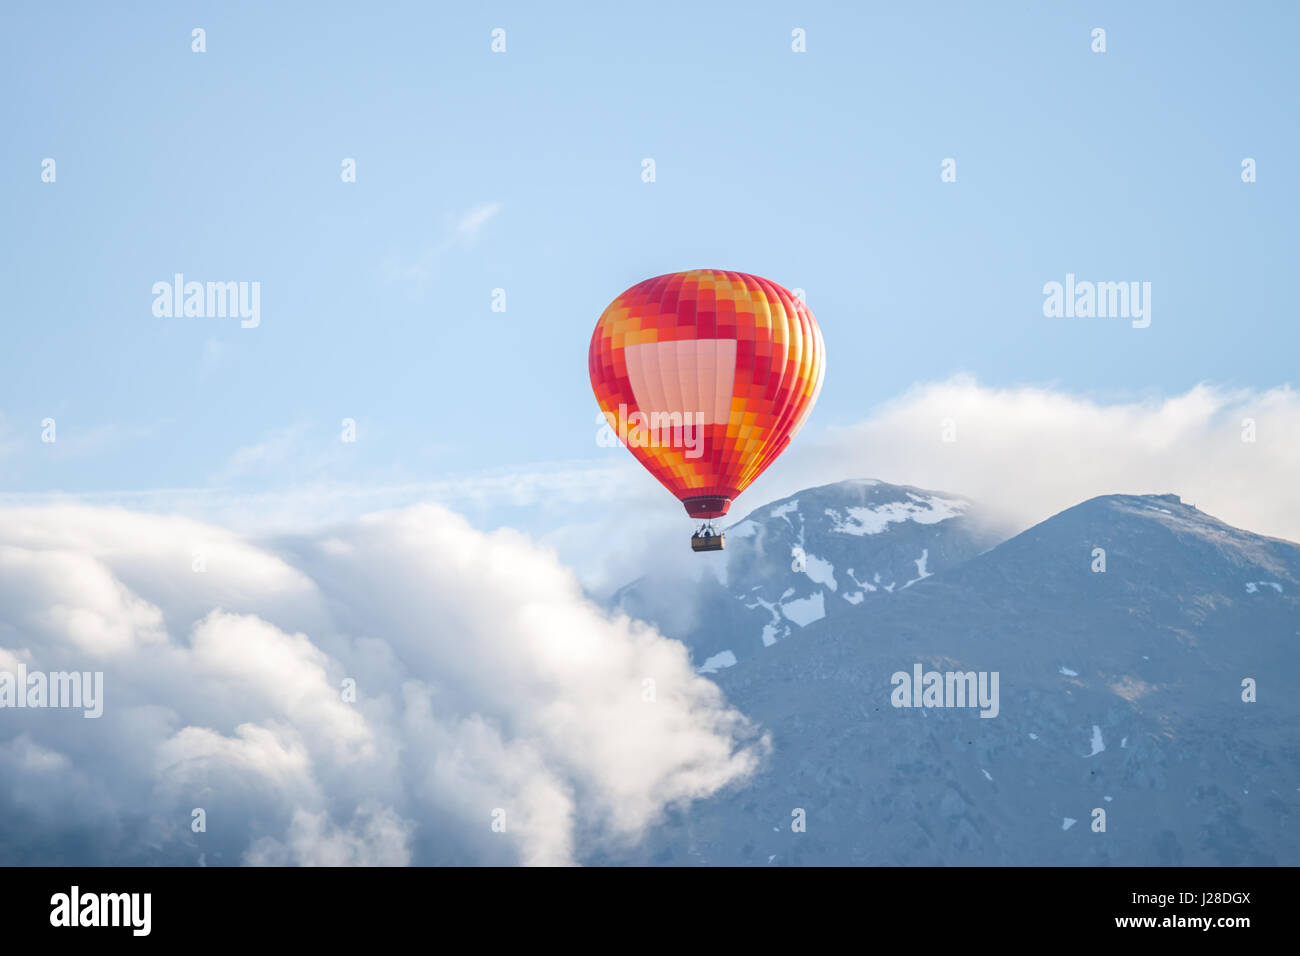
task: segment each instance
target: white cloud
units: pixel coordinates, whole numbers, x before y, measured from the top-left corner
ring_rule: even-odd
[[[397,484],[385,482],[285,481],[286,477],[315,476],[339,459],[332,446],[300,440],[300,429],[281,429],[260,442],[242,448],[219,473],[223,481],[252,478],[276,482],[263,490],[223,486],[59,493],[0,493],[0,507],[37,507],[70,502],[128,507],[139,511],[187,514],[226,528],[261,534],[302,530],[357,517],[363,513],[434,501],[459,510],[485,511],[517,507],[539,513],[583,514],[605,509],[626,511],[629,504],[670,506],[673,513],[687,520],[679,505],[624,452],[612,448],[604,461],[523,466],[517,469],[455,475],[438,480]]]
[[[503,205],[498,202],[490,202],[473,207],[461,216],[457,222],[455,230],[455,236],[458,240],[468,243],[475,241],[484,225],[501,211]]]
[[[300,810],[294,812],[285,844],[271,837],[263,837],[251,847],[245,858],[250,865],[355,866],[404,866],[410,862],[409,840],[412,827],[389,809],[358,808],[354,825],[342,828],[334,824],[325,813],[312,813]]]
[[[800,435],[781,461],[755,485],[745,505],[750,508],[808,486],[850,478],[869,477],[957,493],[1009,515],[1024,527],[1091,497],[1115,493],[1178,493],[1185,501],[1229,523],[1257,533],[1300,540],[1300,509],[1296,505],[1296,488],[1300,480],[1300,394],[1288,386],[1263,391],[1199,385],[1180,395],[1108,402],[1037,387],[993,388],[965,376],[919,386],[876,409],[859,424]],[[945,418],[954,422],[956,441],[943,442],[941,428]],[[1255,420],[1255,442],[1242,441],[1244,419]]]
[[[609,617],[584,599],[576,578],[548,552],[517,532],[480,533],[443,507],[423,506],[368,516],[269,548],[189,519],[83,506],[0,510],[0,553],[6,562],[0,606],[0,663],[40,670],[104,670],[103,716],[95,721],[53,710],[6,710],[0,728],[0,842],[11,859],[32,862],[192,862],[329,864],[575,862],[575,847],[636,839],[667,807],[712,793],[752,772],[768,745],[710,682],[692,672],[685,648],[635,621]],[[206,813],[207,832],[190,830],[193,809]],[[71,796],[46,805],[37,794],[53,789]],[[494,811],[504,812],[505,832],[492,831]],[[355,681],[355,703],[341,696],[347,680]],[[204,542],[202,570],[194,562],[194,542]]]
[[[477,205],[450,219],[441,238],[428,245],[411,261],[388,260],[383,267],[389,281],[411,281],[422,287],[432,279],[443,256],[454,248],[471,246],[477,241],[487,223],[499,214],[504,206],[499,202],[488,202]]]
[[[302,456],[305,446],[306,426],[300,424],[275,429],[258,442],[238,448],[230,457],[216,478],[219,484],[252,475],[283,470],[287,465]]]
[[[1288,387],[1259,391],[1199,386],[1180,395],[1113,401],[1078,396],[1043,387],[993,388],[959,376],[948,381],[921,385],[873,410],[856,424],[835,428],[810,426],[734,505],[730,517],[739,518],[766,503],[810,486],[863,476],[929,488],[971,498],[984,509],[1003,512],[1014,526],[1024,527],[1098,494],[1175,492],[1208,513],[1253,532],[1300,540],[1300,514],[1293,491],[1300,471],[1300,394]],[[685,545],[692,525],[677,502],[622,449],[609,448],[597,460],[530,465],[406,484],[323,481],[280,482],[255,491],[222,487],[85,493],[75,501],[129,505],[134,510],[195,515],[219,526],[256,534],[291,532],[351,519],[365,512],[434,500],[488,523],[523,523],[575,570],[592,593],[605,593],[643,574],[648,560],[658,567],[680,560],[695,571],[704,565]],[[274,444],[253,446],[239,457],[238,473],[246,478],[283,479],[280,467],[300,479],[330,472],[300,443],[290,455]],[[0,507],[44,505],[70,500],[67,495],[0,494]],[[1242,418],[1256,420],[1256,442],[1241,442]],[[941,422],[953,418],[957,441],[941,441]]]

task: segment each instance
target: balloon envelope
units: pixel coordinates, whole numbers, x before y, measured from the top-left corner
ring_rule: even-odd
[[[725,515],[731,503],[783,451],[809,415],[824,378],[824,344],[815,319],[804,303],[784,287],[755,275],[717,270],[689,270],[648,279],[623,292],[602,312],[589,348],[589,372],[595,396],[612,430],[646,468],[684,504],[689,515],[706,519]]]

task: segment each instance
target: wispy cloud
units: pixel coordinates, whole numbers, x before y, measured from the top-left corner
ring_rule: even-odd
[[[107,423],[86,428],[61,426],[56,422],[56,441],[45,446],[52,457],[62,460],[91,457],[118,450],[121,446],[154,437],[157,431],[157,425],[128,425],[117,423]],[[34,435],[40,432],[33,430]]]
[[[288,462],[296,460],[302,452],[306,433],[305,426],[298,425],[277,429],[258,442],[240,447],[232,454],[218,474],[217,482],[225,482],[260,473],[266,476],[269,471],[283,468]]]
[[[473,245],[479,238],[485,226],[501,212],[503,205],[499,202],[488,202],[477,205],[450,219],[439,239],[425,247],[414,259],[408,261],[390,260],[384,264],[384,272],[390,281],[410,281],[422,286],[428,283],[436,273],[438,265],[443,256],[454,248],[466,248]]]
[[[116,505],[152,512],[180,513],[253,532],[302,531],[369,512],[431,501],[468,511],[521,508],[568,510],[574,508],[624,508],[629,501],[662,498],[658,484],[638,485],[639,467],[634,461],[582,462],[523,466],[407,483],[324,480],[271,483],[287,476],[275,473],[275,462],[297,461],[300,454],[311,454],[299,427],[276,430],[261,441],[238,449],[218,473],[221,483],[199,487],[106,490],[73,494],[61,492],[0,492],[0,507],[36,507],[73,501],[101,505]],[[264,480],[265,488],[231,487],[229,481],[256,476]]]
[[[763,504],[806,487],[852,478],[871,477],[966,495],[1022,528],[1100,493],[1174,493],[1209,513],[1253,532],[1300,541],[1300,514],[1294,490],[1300,473],[1300,394],[1293,389],[1233,390],[1202,385],[1177,395],[1108,401],[1041,387],[997,388],[961,377],[919,385],[848,426],[806,429],[768,472],[735,503],[732,514],[738,518]],[[608,448],[595,460],[536,463],[410,482],[339,479],[341,461],[320,458],[350,445],[308,441],[301,429],[287,428],[270,433],[231,456],[216,487],[105,491],[78,495],[0,494],[0,505],[40,505],[73,500],[193,516],[255,534],[275,534],[314,528],[369,512],[432,501],[460,510],[488,526],[525,526],[558,551],[589,587],[598,592],[637,577],[644,562],[678,550],[690,523],[679,505],[623,449]],[[1243,421],[1255,420],[1255,442],[1243,441]],[[954,441],[944,442],[944,420],[952,419]]]
[[[502,210],[502,204],[498,202],[490,202],[474,207],[461,216],[456,226],[455,233],[456,239],[467,244],[476,241],[482,228]]]

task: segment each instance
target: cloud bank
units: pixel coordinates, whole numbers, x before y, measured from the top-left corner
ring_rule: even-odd
[[[1300,541],[1300,394],[1288,386],[1264,391],[1198,386],[1180,395],[1108,402],[1038,387],[998,388],[984,386],[967,376],[923,385],[879,407],[857,424],[800,435],[781,461],[755,485],[744,511],[806,487],[851,478],[871,477],[961,494],[1005,515],[1021,529],[1093,496],[1115,493],[1176,493],[1203,511],[1253,532]]]
[[[668,809],[744,780],[759,764],[769,744],[690,664],[685,648],[637,622],[609,617],[584,599],[576,578],[549,552],[512,530],[483,534],[441,506],[426,505],[368,516],[267,547],[195,520],[81,505],[0,510],[0,670],[104,672],[103,717],[88,720],[76,709],[0,709],[0,854],[4,863],[406,864],[411,863],[580,863],[585,853],[635,840]]]
[[[984,511],[1000,513],[1010,534],[1098,494],[1175,492],[1207,513],[1256,533],[1300,541],[1300,393],[1287,386],[1262,391],[1200,385],[1179,395],[1113,399],[1083,397],[1044,387],[994,388],[966,376],[921,385],[866,412],[858,422],[842,427],[811,425],[732,507],[736,519],[767,503],[811,486],[865,477],[941,490],[976,500]],[[593,594],[603,595],[641,575],[648,564],[683,559],[695,570],[703,566],[683,545],[692,525],[677,502],[621,448],[602,449],[598,459],[530,465],[405,484],[376,481],[284,481],[257,489],[222,487],[90,492],[80,494],[0,493],[0,509],[76,502],[125,505],[135,511],[185,514],[252,535],[282,534],[354,519],[360,514],[433,500],[468,515],[482,526],[519,525],[553,548]],[[324,477],[327,465],[304,470],[302,462],[325,461],[325,446],[294,448],[292,477]],[[263,482],[283,469],[277,454],[260,476]],[[944,442],[947,419],[954,440]],[[1253,420],[1253,437],[1243,422]]]

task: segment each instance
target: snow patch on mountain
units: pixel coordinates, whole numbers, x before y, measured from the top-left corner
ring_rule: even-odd
[[[746,605],[750,609],[761,607],[772,614],[772,621],[765,624],[761,634],[761,640],[764,647],[771,646],[781,637],[787,636],[789,632],[789,627],[783,624],[782,614],[779,605],[764,600],[760,597],[755,596],[755,603]]]
[[[793,600],[782,604],[782,611],[786,618],[801,627],[805,627],[813,622],[825,618],[825,611],[824,592],[820,591],[806,598]]]
[[[852,567],[846,570],[847,575],[860,590],[853,596],[845,595],[846,599],[855,604],[860,602],[863,598],[863,592],[873,592],[877,590],[876,586],[869,582],[858,580]],[[880,576],[877,573],[876,580],[878,581]]]
[[[784,517],[789,521],[788,515],[798,511],[798,499],[792,499],[790,501],[771,510],[770,514],[771,518]]]
[[[824,512],[832,521],[831,531],[839,533],[858,536],[879,534],[887,529],[889,524],[913,521],[922,524],[934,524],[963,514],[967,506],[965,501],[934,496],[923,496],[908,492],[906,501],[894,501],[872,506],[853,506],[846,508],[843,514],[838,509],[828,508]]]
[[[702,674],[710,674],[727,667],[733,666],[737,663],[737,659],[733,651],[729,650],[725,650],[710,657],[698,668],[698,672]]]
[[[1092,757],[1106,750],[1101,729],[1098,725],[1092,725],[1091,750],[1087,757]]]
[[[809,579],[816,583],[824,585],[833,591],[838,591],[837,584],[834,574],[834,567],[830,562],[822,559],[810,553],[805,553],[804,557],[805,573]]]
[[[1247,593],[1257,593],[1260,588],[1267,587],[1272,587],[1279,593],[1283,593],[1283,589],[1281,584],[1277,582],[1263,581],[1258,582],[1250,582],[1246,583],[1245,588]]]
[[[919,581],[931,576],[931,572],[927,571],[928,553],[928,549],[923,549],[921,557],[915,560],[918,572],[918,577],[911,579],[902,586],[905,588]]]

